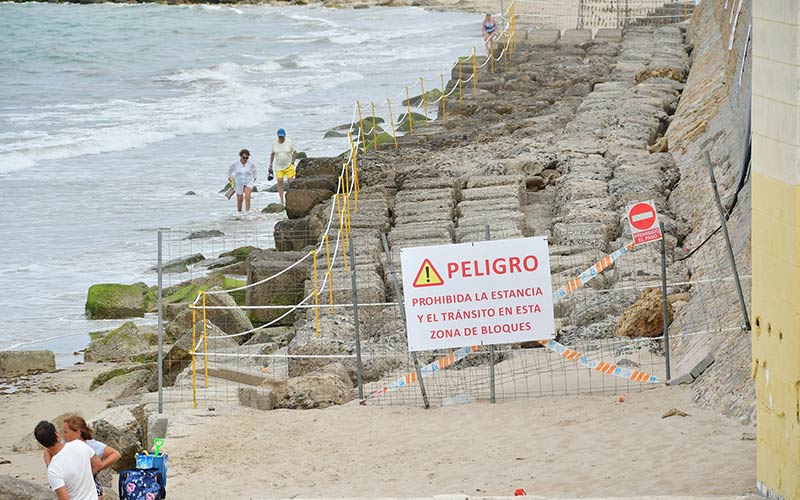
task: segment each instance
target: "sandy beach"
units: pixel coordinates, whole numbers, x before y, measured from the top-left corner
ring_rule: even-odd
[[[607,496],[632,497],[657,493],[661,495],[744,495],[753,493],[755,481],[754,428],[692,405],[689,387],[662,387],[626,395],[621,404],[618,395],[542,398],[491,405],[484,402],[431,409],[401,406],[361,406],[354,404],[322,410],[263,412],[236,405],[220,404],[192,409],[190,404],[171,404],[164,407],[171,418],[165,448],[170,455],[169,499],[412,496],[458,493],[473,495],[512,495],[515,489],[524,488],[529,495],[589,497]],[[5,412],[1,418],[0,459],[0,472],[44,485],[46,480],[40,451],[13,452],[11,448],[29,434],[36,422],[79,407],[88,420],[106,405],[87,390],[92,376],[109,365],[86,364],[51,374],[26,377],[27,389],[0,397]],[[662,418],[673,407],[690,415]]]

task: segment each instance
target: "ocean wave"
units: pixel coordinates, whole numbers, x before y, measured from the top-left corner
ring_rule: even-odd
[[[245,74],[265,73],[277,70],[284,66],[279,62],[268,61],[255,64],[243,65],[232,63],[224,63],[220,65],[206,68],[194,68],[179,70],[178,72],[159,78],[161,80],[186,83],[207,80],[220,82],[235,83]]]
[[[354,32],[347,34],[342,34],[335,36],[331,37],[330,40],[333,43],[341,45],[349,45],[360,44],[374,40],[379,39],[371,34],[365,33],[360,33]]]
[[[300,21],[304,24],[321,25],[337,28],[342,25],[328,19],[300,14],[291,13],[287,15],[288,18],[296,21]]]
[[[27,139],[20,139],[13,143],[0,146],[0,173],[6,173],[32,167],[42,161],[62,159],[132,149],[186,135],[209,134],[264,125],[275,109],[264,97],[266,89],[239,87],[230,91],[215,94],[199,93],[180,98],[171,98],[148,103],[106,104],[89,116],[95,127],[77,127],[61,129],[57,134]]]

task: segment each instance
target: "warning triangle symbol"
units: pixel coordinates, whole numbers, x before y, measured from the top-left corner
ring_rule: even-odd
[[[432,264],[429,259],[425,259],[420,268],[413,283],[413,287],[439,286],[444,284],[443,280]]]

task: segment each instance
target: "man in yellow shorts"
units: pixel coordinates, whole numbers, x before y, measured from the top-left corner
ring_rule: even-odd
[[[295,165],[297,154],[296,148],[291,140],[286,138],[286,131],[281,127],[277,132],[277,141],[273,144],[270,159],[269,170],[270,176],[273,172],[273,164],[277,164],[277,169],[275,173],[277,177],[279,198],[282,205],[285,205],[284,198],[283,180],[286,178],[287,188],[289,183],[295,176]]]

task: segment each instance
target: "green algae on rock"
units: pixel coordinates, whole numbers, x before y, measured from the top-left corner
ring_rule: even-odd
[[[117,319],[135,317],[143,317],[146,311],[144,294],[140,284],[129,285],[119,284],[96,284],[89,287],[85,309],[88,319]]]
[[[85,361],[131,361],[136,355],[149,350],[150,344],[146,336],[142,334],[136,324],[129,320],[119,327],[98,340],[94,341],[86,348],[85,355]]]

